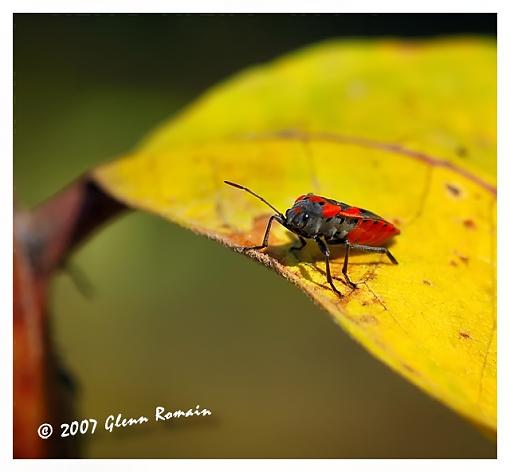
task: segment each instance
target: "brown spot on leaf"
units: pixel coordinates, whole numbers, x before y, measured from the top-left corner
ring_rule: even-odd
[[[471,339],[471,335],[470,337],[469,333],[462,331],[460,331],[459,334],[459,336],[465,339]]]
[[[472,229],[472,230],[476,228],[476,223],[471,219],[465,219],[463,222],[464,226],[468,229]]]
[[[469,257],[457,251],[455,251],[455,255],[463,264],[467,265],[469,262]],[[458,264],[457,260],[453,259],[450,260],[450,265],[457,268]]]
[[[456,154],[460,157],[466,157],[468,154],[468,150],[467,148],[463,146],[458,146],[456,150]]]
[[[459,258],[463,263],[467,265],[469,262],[469,257],[459,253],[457,254]]]
[[[425,285],[431,286],[433,284],[428,280],[424,279],[423,282]]]
[[[449,194],[457,198],[461,196],[461,189],[455,185],[450,183],[446,183],[446,188]]]

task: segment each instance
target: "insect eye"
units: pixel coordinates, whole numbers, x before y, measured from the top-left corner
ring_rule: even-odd
[[[307,222],[309,220],[310,216],[310,215],[305,213],[303,216],[303,222]]]

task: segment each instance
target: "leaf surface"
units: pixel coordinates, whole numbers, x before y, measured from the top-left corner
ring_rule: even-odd
[[[468,38],[423,42],[372,41],[330,42],[299,51],[265,66],[252,68],[216,87],[178,116],[143,141],[130,155],[97,168],[92,175],[102,187],[127,205],[154,213],[231,246],[260,244],[271,210],[250,195],[222,184],[226,179],[254,189],[284,213],[299,195],[312,192],[370,210],[395,223],[402,231],[390,248],[400,264],[392,266],[383,255],[352,254],[348,273],[359,285],[356,291],[346,287],[341,276],[343,249],[334,249],[332,267],[337,287],[346,295],[339,299],[326,283],[324,261],[314,243],[297,254],[288,251],[296,237],[275,223],[268,251],[250,251],[247,255],[267,265],[294,283],[331,314],[336,321],[373,354],[419,387],[490,432],[496,430],[496,80],[496,54],[493,42]]]

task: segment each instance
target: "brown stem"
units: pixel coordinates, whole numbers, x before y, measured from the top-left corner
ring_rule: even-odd
[[[71,185],[42,204],[34,210],[29,212],[17,212],[15,219],[15,232],[25,248],[34,271],[39,277],[46,277],[60,267],[72,250],[102,224],[127,208],[103,192],[99,186],[87,177],[82,177]]]
[[[71,379],[66,373],[51,341],[47,301],[47,288],[50,277],[65,261],[71,251],[103,223],[123,211],[126,207],[105,194],[98,186],[87,177],[83,177],[32,211],[15,211],[14,222],[14,258],[13,262],[14,300],[13,325],[14,389],[14,458],[76,457],[79,453],[77,441],[63,440],[58,437],[58,424],[76,419],[74,412],[74,391]],[[51,423],[55,431],[50,440],[42,440],[36,435],[39,425],[46,422]]]

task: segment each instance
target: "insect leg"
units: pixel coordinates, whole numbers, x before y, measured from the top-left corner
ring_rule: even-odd
[[[342,272],[347,282],[352,288],[356,288],[357,286],[356,284],[351,281],[347,273],[348,265],[349,254],[351,246],[347,241],[345,244],[345,253],[344,262],[342,270]]]
[[[299,236],[298,235],[301,246],[293,246],[289,249],[292,251],[298,251],[302,249],[306,246],[307,242],[303,237]]]
[[[261,245],[245,247],[240,248],[244,251],[245,250],[252,250],[263,249],[267,247],[268,245],[268,241],[271,228],[273,221],[276,220],[281,223],[281,221],[278,215],[273,215],[269,218],[268,223],[265,232],[262,244]]]
[[[326,265],[326,270],[327,280],[330,285],[332,289],[339,297],[344,297],[341,293],[335,286],[332,279],[330,269],[330,252],[328,247],[326,243],[319,238],[314,239],[318,243],[319,248],[325,257]]]
[[[387,256],[393,264],[398,264],[398,261],[396,259],[386,247],[380,247],[363,245],[355,244],[350,244],[351,248],[367,252],[371,252],[382,253],[386,254]]]

